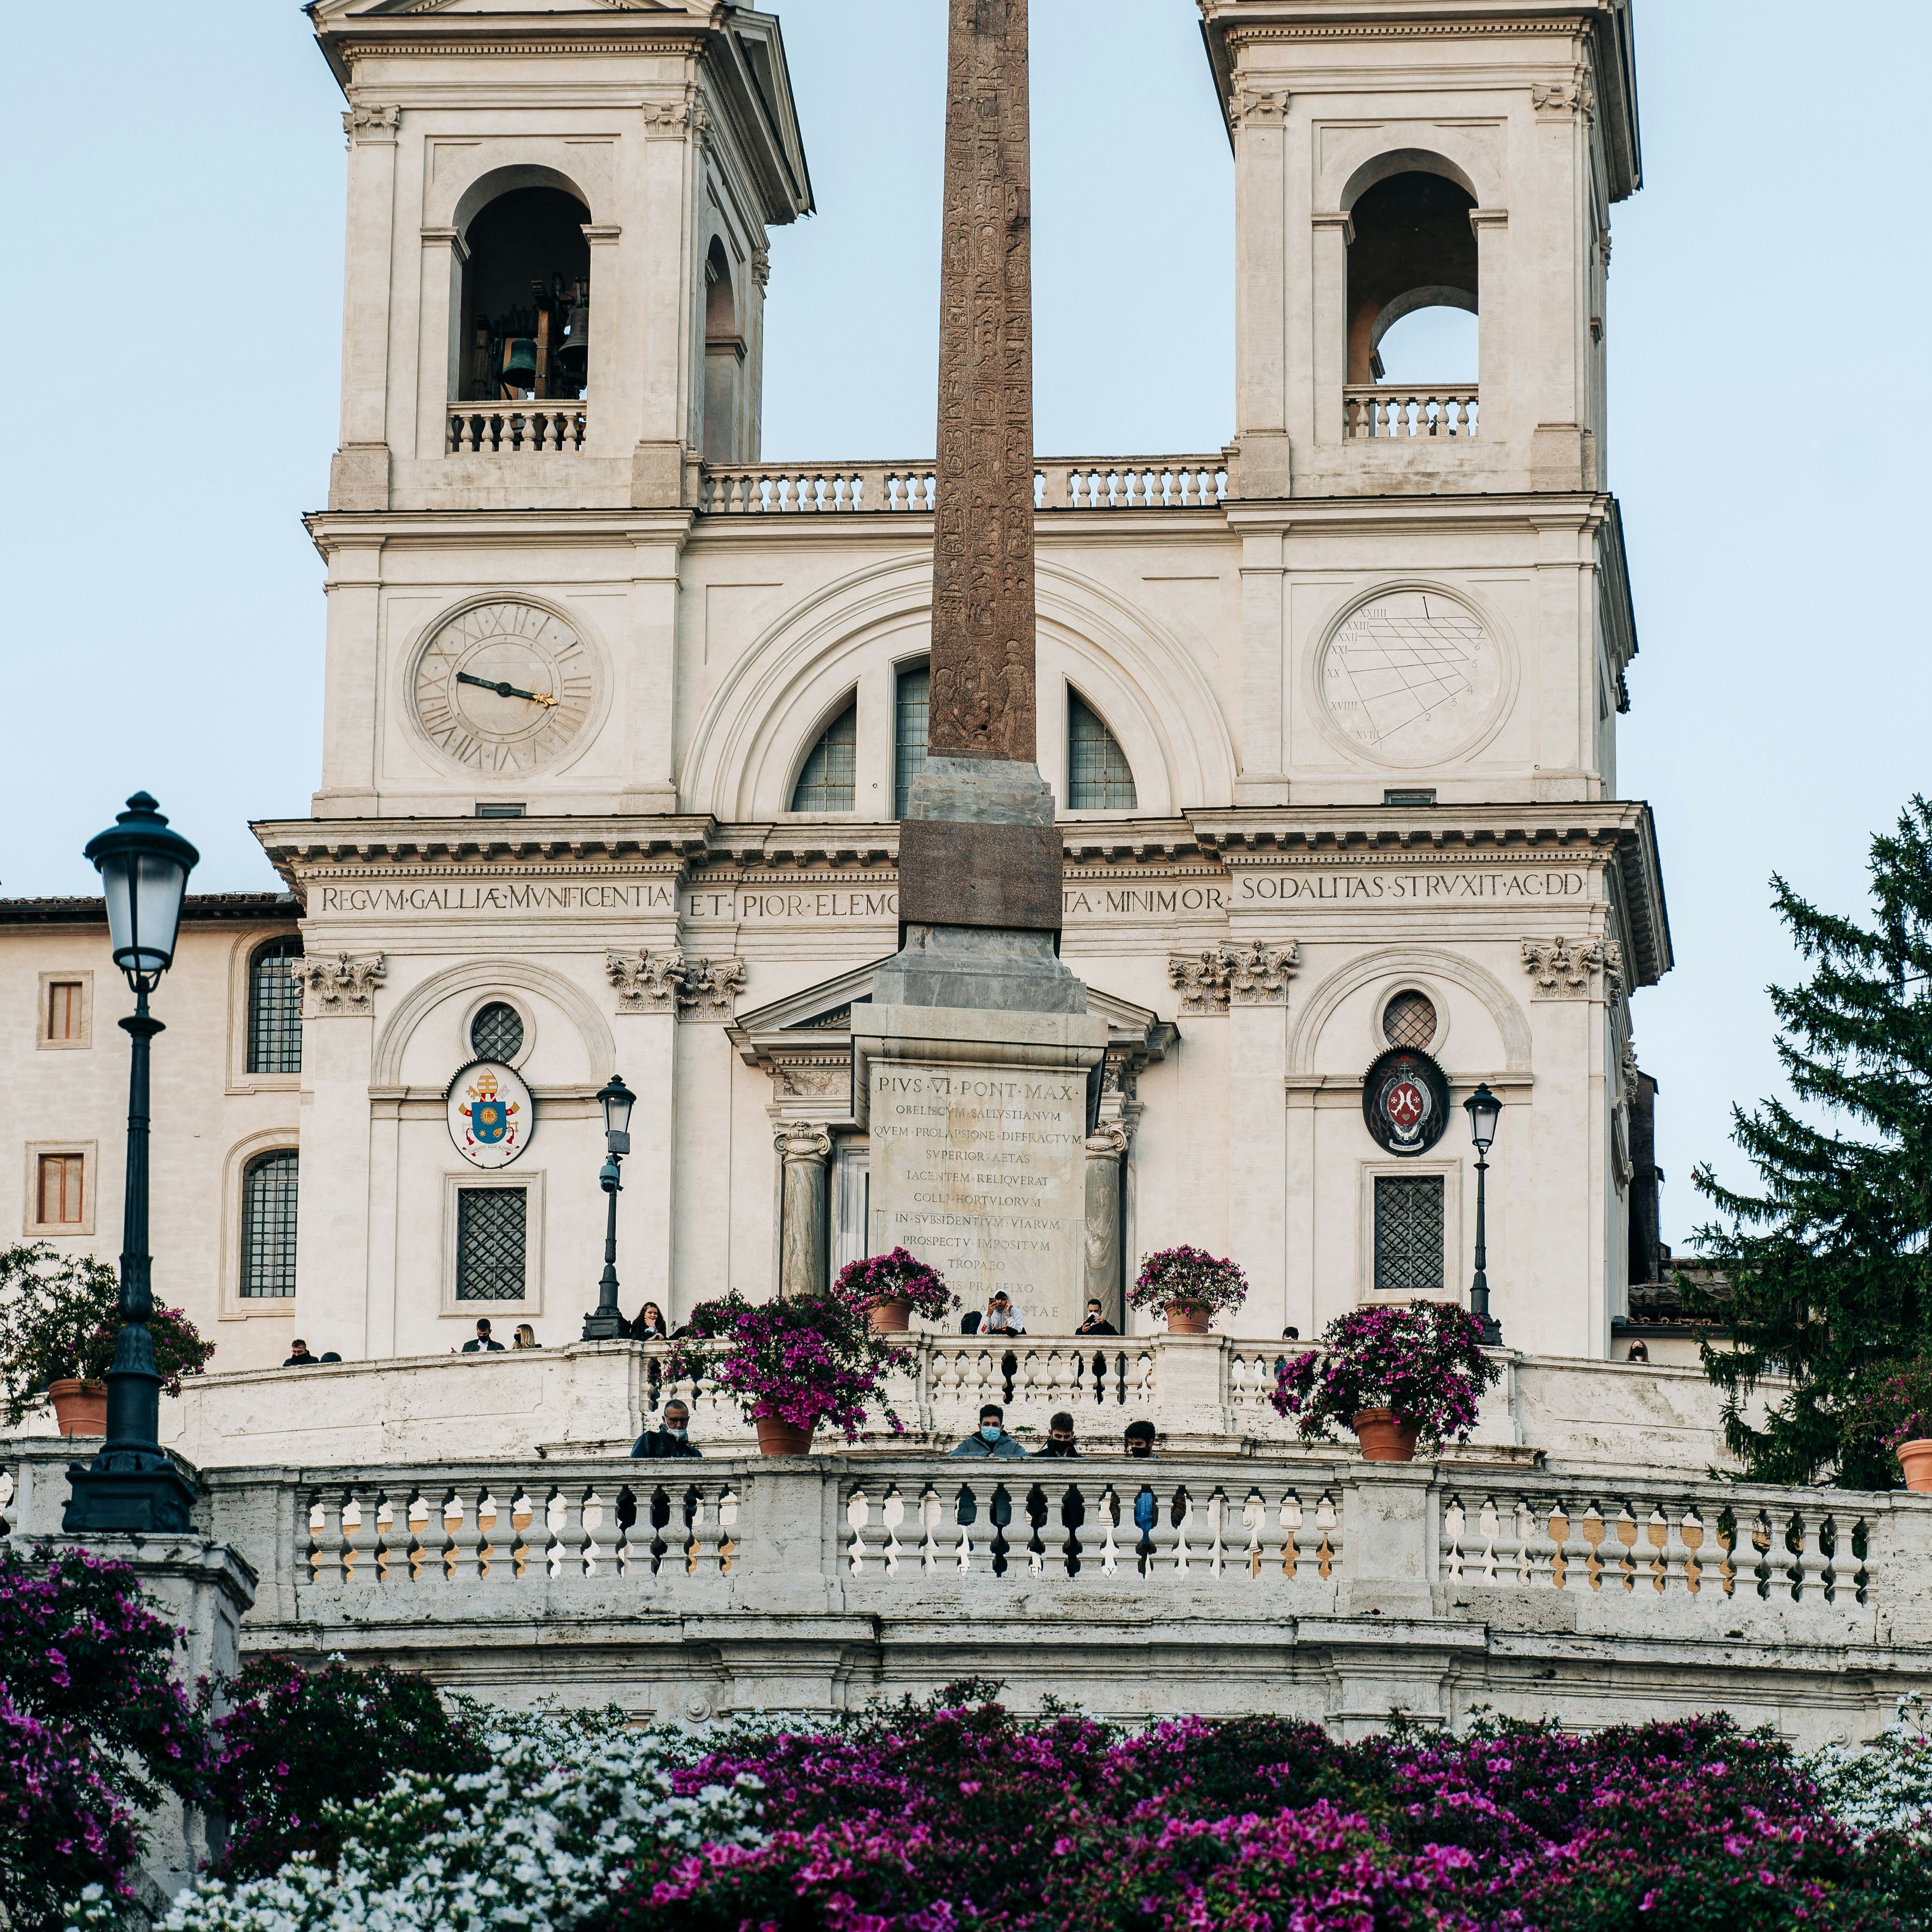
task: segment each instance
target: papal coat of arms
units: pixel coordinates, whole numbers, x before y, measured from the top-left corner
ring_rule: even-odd
[[[1364,1103],[1365,1122],[1378,1143],[1390,1152],[1404,1156],[1420,1155],[1436,1144],[1447,1126],[1450,1100],[1447,1079],[1431,1055],[1418,1051],[1400,1048],[1382,1055],[1370,1066],[1364,1082]]]
[[[498,1061],[478,1061],[461,1070],[452,1082],[447,1096],[448,1122],[452,1141],[466,1160],[480,1168],[501,1168],[515,1160],[527,1144],[534,1126],[534,1104],[526,1087],[514,1070]]]

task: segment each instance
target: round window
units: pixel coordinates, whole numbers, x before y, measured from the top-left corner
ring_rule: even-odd
[[[1427,994],[1410,988],[1397,993],[1388,1004],[1383,1014],[1382,1027],[1384,1036],[1390,1047],[1426,1052],[1434,1040],[1438,1027],[1436,1009]]]
[[[500,1001],[486,1005],[476,1016],[470,1028],[470,1045],[477,1058],[510,1064],[521,1049],[524,1036],[522,1018],[513,1006]]]

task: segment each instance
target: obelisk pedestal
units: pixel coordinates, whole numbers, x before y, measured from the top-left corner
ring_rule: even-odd
[[[1085,988],[1058,959],[1064,854],[1052,794],[1036,769],[1027,14],[1025,0],[950,0],[928,763],[914,784],[899,842],[902,950],[875,975],[872,1004],[854,1007],[856,1098],[871,1126],[872,1247],[902,1246],[937,1267],[970,1306],[1004,1287],[1036,1331],[1070,1333],[1085,1294],[1086,1155],[1107,1028],[1086,1011]]]

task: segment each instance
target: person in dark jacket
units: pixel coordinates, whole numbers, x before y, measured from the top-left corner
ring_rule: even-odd
[[[665,1405],[662,1427],[642,1433],[629,1453],[633,1459],[655,1459],[700,1456],[702,1452],[688,1438],[689,1411],[682,1402],[674,1400]]]
[[[1048,1442],[1035,1453],[1036,1457],[1078,1459],[1080,1453],[1076,1440],[1074,1418],[1070,1413],[1062,1412],[1054,1414],[1050,1418]]]
[[[1156,1431],[1151,1421],[1142,1419],[1130,1424],[1125,1430],[1124,1446],[1126,1455],[1137,1460],[1159,1460],[1155,1450]]]
[[[1115,1326],[1105,1319],[1099,1299],[1090,1299],[1087,1304],[1085,1318],[1076,1331],[1077,1334],[1114,1336],[1120,1333]]]
[[[631,1325],[629,1333],[633,1338],[644,1340],[669,1339],[669,1330],[658,1305],[654,1301],[646,1301]]]
[[[980,1411],[980,1426],[974,1434],[968,1436],[950,1453],[952,1456],[1007,1459],[1023,1458],[1026,1453],[1022,1445],[1004,1431],[1003,1409],[998,1405],[987,1404]]]
[[[291,1352],[283,1364],[284,1367],[313,1365],[318,1359],[310,1352],[305,1340],[298,1338],[291,1343]]]
[[[461,1352],[504,1352],[504,1345],[495,1340],[491,1335],[491,1324],[488,1318],[478,1319],[475,1338],[463,1345]]]

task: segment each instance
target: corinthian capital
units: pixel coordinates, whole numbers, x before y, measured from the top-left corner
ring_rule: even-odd
[[[619,993],[618,1010],[621,1014],[674,1011],[684,968],[682,952],[674,948],[664,952],[610,952],[607,956],[606,973]]]
[[[353,956],[344,951],[332,957],[308,956],[294,962],[291,973],[304,993],[303,1016],[305,1019],[369,1014],[372,1012],[374,988],[386,973],[384,956]]]
[[[1525,938],[1521,943],[1523,964],[1534,980],[1535,998],[1582,998],[1588,993],[1592,972],[1606,965],[1604,944],[1599,940],[1569,940],[1560,935],[1550,942]]]

